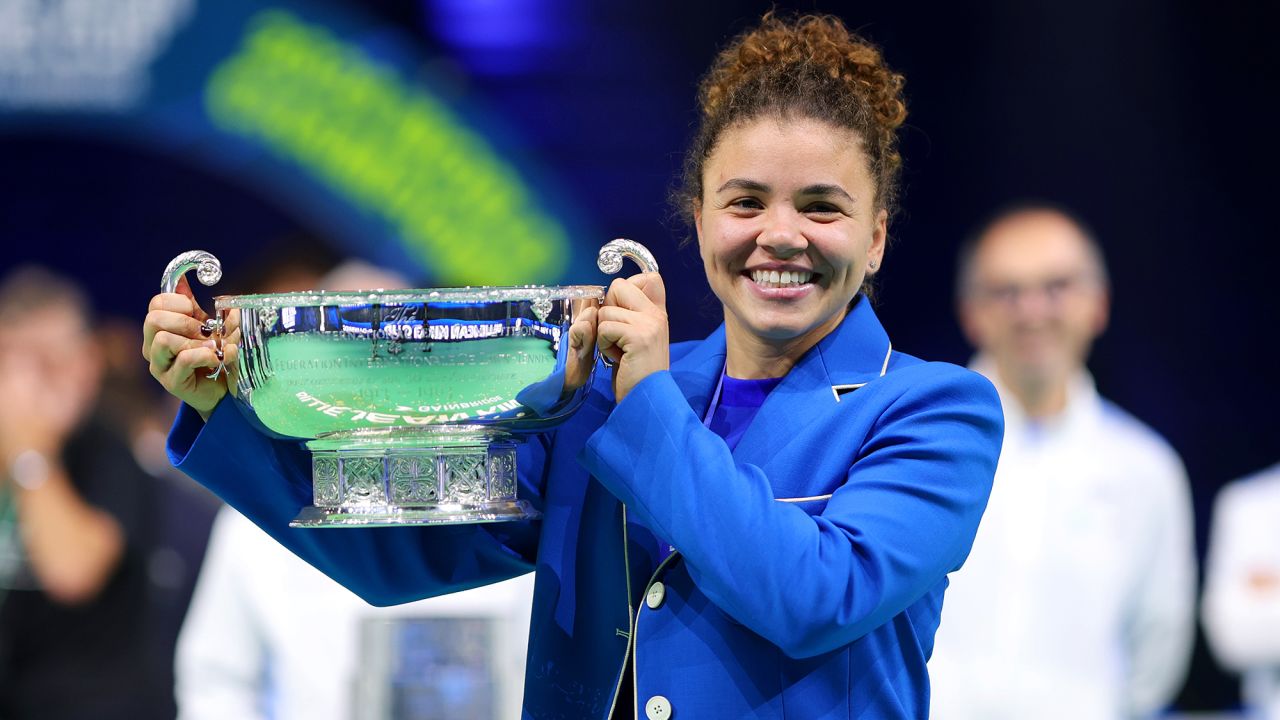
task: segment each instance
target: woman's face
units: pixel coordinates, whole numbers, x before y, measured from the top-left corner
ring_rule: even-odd
[[[725,130],[704,167],[702,200],[695,210],[695,225],[705,270],[712,289],[724,305],[728,340],[806,350],[838,325],[873,264],[878,269],[884,251],[887,228],[887,212],[874,208],[875,188],[858,133],[816,120],[763,117]]]

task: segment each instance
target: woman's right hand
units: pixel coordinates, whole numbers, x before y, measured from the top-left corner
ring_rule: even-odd
[[[143,356],[149,363],[150,372],[166,390],[193,408],[206,420],[227,391],[226,372],[212,380],[208,376],[219,364],[215,341],[203,332],[203,323],[208,317],[196,301],[185,276],[179,281],[175,292],[158,294],[152,298],[144,324]],[[231,362],[235,347],[227,343],[223,350],[227,363]]]

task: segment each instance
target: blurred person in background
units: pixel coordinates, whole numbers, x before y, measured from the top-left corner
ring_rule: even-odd
[[[479,720],[516,717],[520,711],[533,584],[532,574],[456,594],[386,608],[374,607],[297,557],[231,507],[223,506],[217,516],[196,592],[179,641],[177,657],[177,688],[180,720],[336,720],[381,717],[397,669],[372,641],[372,622],[441,622],[455,629],[431,639],[451,639],[453,647],[419,647],[435,656],[434,672],[417,669],[414,692],[431,694],[436,714]],[[251,292],[293,292],[313,289],[350,290],[405,288],[409,282],[399,275],[359,260],[344,261],[320,277],[313,256],[309,264],[293,262],[289,253],[275,253],[255,261],[260,283]],[[450,685],[442,694],[427,675]],[[396,720],[418,716],[402,706]],[[469,660],[469,676],[460,678],[458,669]]]
[[[157,631],[150,619],[148,556],[152,540],[149,529],[154,509],[149,479],[133,459],[126,440],[103,417],[99,403],[104,362],[93,335],[87,300],[73,283],[44,269],[19,267],[0,283],[0,457],[5,473],[0,485],[0,716],[7,720],[77,718],[133,720],[174,717],[170,659],[156,657]]]
[[[1202,609],[1204,626],[1211,650],[1224,666],[1243,674],[1243,699],[1251,717],[1266,720],[1280,720],[1280,468],[1280,463],[1256,474],[1231,483],[1220,492],[1215,507],[1206,562],[1205,589]]]
[[[471,720],[495,720],[519,717],[533,588],[533,574],[454,594],[390,607],[374,607],[300,559],[235,510],[225,505],[217,516],[198,586],[179,640],[176,667],[179,720],[355,720],[459,717]],[[397,685],[430,698],[436,712],[423,716],[402,705],[396,714],[386,712],[394,699],[405,700]],[[376,645],[379,635],[395,642],[410,639],[424,628],[429,634],[424,644],[400,649]],[[397,657],[432,657],[430,666],[404,667]],[[377,632],[375,621],[393,625],[386,634]]]
[[[1193,637],[1195,578],[1194,540],[1188,482],[1179,457],[1155,432],[1099,395],[1084,364],[1092,343],[1107,327],[1109,308],[1108,278],[1100,248],[1079,220],[1054,207],[1025,205],[1001,213],[961,250],[957,283],[959,317],[966,337],[979,351],[971,366],[997,385],[1006,418],[1005,440],[991,497],[968,562],[952,577],[930,666],[935,719],[943,720],[1051,719],[1102,720],[1150,716],[1174,698],[1185,673]]]
[[[135,324],[111,317],[95,318],[96,334],[104,374],[95,417],[128,443],[134,461],[147,474],[148,516],[144,524],[133,529],[141,553],[145,554],[148,584],[146,620],[149,637],[146,644],[151,682],[173,710],[174,660],[179,631],[186,615],[220,500],[202,487],[192,483],[169,463],[163,447],[168,418],[173,414],[171,396],[156,393],[144,367],[136,362],[137,348],[143,340]]]

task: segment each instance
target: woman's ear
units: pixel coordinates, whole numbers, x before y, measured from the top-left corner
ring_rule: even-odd
[[[867,264],[868,274],[873,274],[882,268],[883,259],[887,243],[887,224],[888,214],[886,209],[881,209],[877,213],[874,223],[872,241],[868,249]]]

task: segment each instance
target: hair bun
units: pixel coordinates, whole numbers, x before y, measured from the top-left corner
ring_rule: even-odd
[[[690,223],[703,198],[703,170],[726,130],[765,116],[811,119],[854,132],[864,153],[874,185],[876,209],[886,211],[891,218],[897,207],[902,160],[898,150],[898,129],[907,118],[903,76],[887,67],[878,47],[848,30],[840,18],[830,15],[808,15],[785,20],[767,12],[758,26],[738,36],[717,55],[698,88],[701,114],[698,130],[683,163],[680,185],[672,196],[681,215]],[[863,290],[870,292],[869,280],[865,281]]]
[[[840,81],[846,91],[874,114],[877,125],[890,132],[896,130],[905,120],[907,112],[903,96],[904,77],[886,67],[879,50],[869,42],[848,30],[840,19],[830,15],[808,15],[789,25],[771,12],[764,16],[759,26],[735,39],[727,49],[719,55],[700,88],[700,104],[704,116],[715,116],[740,88],[770,77],[815,73]]]

